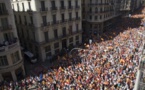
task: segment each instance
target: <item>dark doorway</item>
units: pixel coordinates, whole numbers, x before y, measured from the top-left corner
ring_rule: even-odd
[[[68,40],[64,39],[62,41],[62,49],[65,48],[67,48],[67,41]]]
[[[12,81],[13,80],[12,77],[11,72],[5,72],[7,73],[3,73],[2,76],[4,80],[8,81]]]
[[[23,74],[22,70],[23,72],[22,68],[18,68],[15,72],[16,76],[18,81],[22,79],[23,79]]]

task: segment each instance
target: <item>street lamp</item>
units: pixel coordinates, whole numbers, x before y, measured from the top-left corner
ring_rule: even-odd
[[[69,53],[70,56],[73,50],[82,50],[82,48],[73,48]]]

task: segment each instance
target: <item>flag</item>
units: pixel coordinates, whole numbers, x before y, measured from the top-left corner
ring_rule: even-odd
[[[43,76],[42,72],[39,76],[40,82],[41,80],[42,82]]]
[[[102,41],[105,39],[101,38]]]
[[[64,71],[61,66],[60,68],[59,66],[59,71]]]
[[[113,35],[116,35],[115,31],[114,33],[113,31]]]
[[[112,40],[112,36],[108,36],[111,38]]]

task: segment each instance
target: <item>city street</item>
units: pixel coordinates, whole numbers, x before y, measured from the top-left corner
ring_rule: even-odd
[[[66,0],[22,0],[0,0],[0,28],[0,90],[145,90],[145,6],[144,6],[145,1],[141,0]]]

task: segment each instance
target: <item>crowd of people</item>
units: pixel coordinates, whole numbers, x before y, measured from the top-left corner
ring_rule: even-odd
[[[49,69],[45,72],[40,73],[40,75],[36,76],[31,76],[24,79],[19,82],[15,81],[16,82],[8,82],[4,81],[0,83],[0,89],[3,90],[30,90],[34,89],[41,90],[133,90],[135,84],[136,76],[136,71],[137,73],[139,63],[141,59],[142,52],[145,37],[141,34],[139,33],[144,33],[145,29],[142,25],[134,28],[128,28],[122,32],[117,35],[116,37],[111,40],[105,41],[102,37],[102,42],[100,43],[94,42],[90,44],[87,44],[85,49],[80,49],[73,55],[68,57],[58,58],[60,62],[58,63],[57,64],[58,69],[54,67]],[[127,22],[127,19],[124,24],[119,26],[121,27],[116,27],[115,30],[117,30],[124,29],[122,25],[127,25],[127,23],[130,23],[132,26],[138,24],[138,23],[133,22]],[[138,18],[142,17],[135,14],[131,17],[134,18]],[[117,34],[114,31],[113,34]]]

